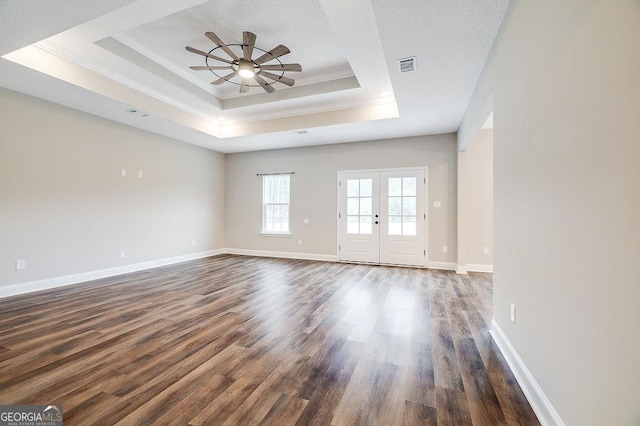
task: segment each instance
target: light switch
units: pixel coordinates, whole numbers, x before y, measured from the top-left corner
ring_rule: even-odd
[[[126,177],[127,173],[126,169],[121,169],[121,175],[122,177]]]
[[[439,201],[434,201],[434,208],[440,208],[441,206],[441,202]]]

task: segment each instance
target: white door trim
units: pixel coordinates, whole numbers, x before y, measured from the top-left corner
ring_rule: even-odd
[[[425,255],[424,268],[428,267],[429,263],[429,246],[428,242],[430,215],[429,190],[428,192],[429,182],[428,166],[419,166],[415,167],[402,167],[375,169],[357,169],[339,170],[336,174],[336,217],[337,224],[336,235],[336,259],[340,261],[340,247],[341,239],[340,218],[341,196],[339,183],[342,174],[355,173],[361,173],[376,172],[381,173],[386,172],[419,170],[424,172],[425,179],[424,192],[424,215],[423,219],[425,223],[424,226],[424,245]]]

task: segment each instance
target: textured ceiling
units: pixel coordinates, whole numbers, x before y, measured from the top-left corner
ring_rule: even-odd
[[[311,0],[278,2],[276,7],[248,0],[173,0],[103,1],[93,0],[56,2],[56,8],[36,7],[30,2],[10,0],[0,3],[0,76],[1,86],[187,142],[223,152],[233,152],[453,132],[457,130],[508,7],[508,0],[422,0],[418,1],[364,0]],[[185,44],[208,52],[214,45],[203,33],[214,30],[226,43],[239,43],[245,29],[258,35],[256,46],[268,50],[282,43],[292,51],[281,60],[302,64],[303,73],[285,73],[297,82],[292,88],[276,83],[276,93],[267,94],[257,87],[240,96],[237,85],[211,86],[215,77],[207,71],[189,71],[188,65],[203,65],[203,58],[185,51]],[[400,74],[397,59],[416,56],[417,68],[415,72]],[[127,113],[131,107],[148,115]],[[297,129],[306,129],[308,133],[300,136]]]
[[[188,45],[207,52],[216,46],[203,34],[207,31],[213,31],[227,44],[242,44],[242,31],[250,31],[257,35],[256,47],[267,51],[280,44],[286,45],[292,52],[280,58],[285,63],[304,63],[303,72],[285,73],[289,77],[295,79],[297,85],[329,80],[332,75],[353,76],[349,64],[318,2],[290,2],[285,13],[279,8],[257,7],[255,1],[219,0],[204,3],[115,35],[116,39],[133,47],[140,46],[157,56],[159,61],[176,67],[192,78],[198,80],[218,97],[225,99],[240,96],[239,87],[228,84],[216,86],[208,84],[217,78],[210,72],[193,71],[188,69],[188,65],[205,65],[205,58],[186,51],[184,47]],[[263,92],[259,86],[243,96]],[[223,51],[215,54],[227,58]],[[263,54],[256,51],[254,57]]]
[[[0,56],[4,54],[44,39],[133,2],[132,0],[109,0],[97,1],[75,0],[65,0],[63,5],[55,1],[1,0],[0,6]]]
[[[509,1],[475,1],[425,0],[402,1],[402,7],[398,7],[398,1],[382,0],[372,0],[387,63],[389,67],[401,116],[418,120],[426,116],[438,116],[442,118],[434,130],[439,133],[457,130],[507,9]],[[417,57],[417,72],[399,76],[395,71],[397,59],[413,56]]]

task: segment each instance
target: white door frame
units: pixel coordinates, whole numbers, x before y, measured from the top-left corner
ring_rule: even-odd
[[[425,259],[424,268],[427,267],[429,259],[429,248],[428,241],[430,216],[429,215],[429,204],[428,191],[429,181],[428,166],[419,166],[415,167],[401,167],[393,168],[371,169],[338,170],[336,177],[336,186],[337,202],[336,206],[337,210],[336,214],[337,228],[336,253],[336,257],[340,262],[340,240],[341,236],[340,219],[341,196],[340,189],[340,179],[342,174],[353,173],[389,172],[400,171],[420,170],[424,172],[425,179],[426,181],[424,187],[424,219],[425,223],[424,230],[424,241]]]

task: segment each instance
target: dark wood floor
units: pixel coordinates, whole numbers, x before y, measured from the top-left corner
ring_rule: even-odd
[[[273,425],[454,425],[539,424],[487,330],[491,312],[492,275],[484,274],[459,275],[443,271],[245,257],[224,255],[62,288],[0,300],[0,404],[63,404],[65,425],[110,424]]]

